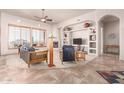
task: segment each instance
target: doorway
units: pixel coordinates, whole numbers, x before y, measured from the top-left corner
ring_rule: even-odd
[[[119,25],[120,21],[119,23],[119,18],[115,16],[111,15],[107,15],[103,17],[102,17],[100,21],[99,20],[100,29],[99,27],[100,33],[100,40],[101,42],[100,47],[100,51],[103,56],[103,54],[118,55],[119,57],[119,51],[120,47],[119,40]]]

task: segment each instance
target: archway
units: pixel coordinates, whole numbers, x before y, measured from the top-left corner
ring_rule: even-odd
[[[99,40],[100,38],[99,42],[100,40],[99,46],[100,44],[100,48],[99,50],[101,55],[105,54],[118,55],[118,57],[120,53],[119,50],[120,46],[119,41],[119,29],[120,21],[118,17],[111,15],[106,15],[102,17],[99,22],[99,32],[100,30],[99,34],[100,36]]]

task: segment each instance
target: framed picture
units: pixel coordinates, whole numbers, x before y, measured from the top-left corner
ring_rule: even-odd
[[[53,43],[53,47],[56,48],[58,48],[58,41],[54,41]]]

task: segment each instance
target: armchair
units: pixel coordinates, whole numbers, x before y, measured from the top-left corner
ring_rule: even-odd
[[[64,60],[61,62],[65,61],[65,62],[69,61],[67,62],[71,62],[75,61],[75,50],[73,46],[71,45],[64,45],[63,48],[62,52],[63,50],[62,54],[63,55],[62,58],[63,56],[62,60]]]

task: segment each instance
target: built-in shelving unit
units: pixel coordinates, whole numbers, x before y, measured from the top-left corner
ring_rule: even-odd
[[[96,32],[92,33],[89,33],[89,54],[94,54],[95,56],[96,52]]]
[[[74,24],[64,27],[66,28],[63,30],[63,45],[74,45],[72,46],[76,47],[78,46],[73,44],[73,40],[74,38],[79,38],[79,37],[83,39],[86,39],[86,42],[88,43],[80,45],[82,49],[82,51],[84,51],[91,55],[96,55],[97,50],[96,49],[96,36],[95,25],[93,22],[92,26],[88,27],[84,27],[85,22],[82,22]],[[77,34],[78,32],[79,34],[80,35]],[[76,37],[75,36],[76,33]]]

